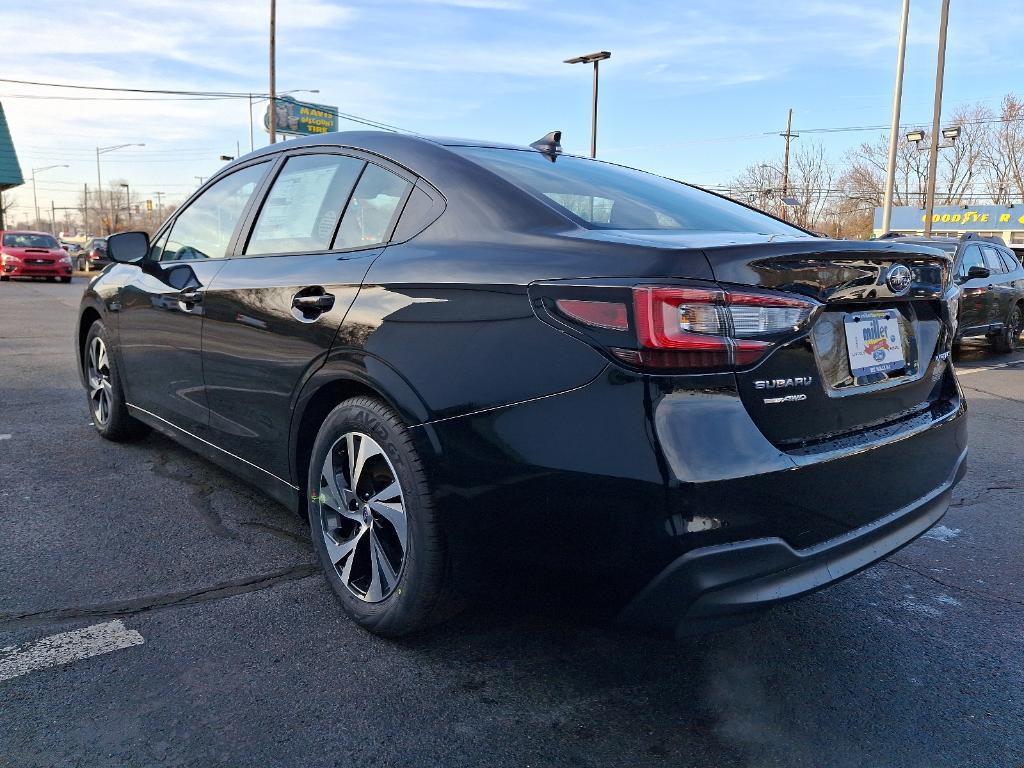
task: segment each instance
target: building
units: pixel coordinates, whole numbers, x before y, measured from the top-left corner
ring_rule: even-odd
[[[24,181],[2,105],[0,103],[0,230],[5,228],[6,203],[4,201],[4,193],[11,188],[21,185]]]
[[[954,206],[936,206],[933,215],[932,234],[938,236],[959,236],[969,232],[990,236],[1001,236],[1005,243],[1019,252],[1024,250],[1024,204],[1019,203],[1010,205]],[[912,235],[924,235],[925,213],[923,208],[906,206],[892,208],[890,232]],[[880,207],[875,209],[873,232],[875,238],[885,233],[881,230],[882,211]]]

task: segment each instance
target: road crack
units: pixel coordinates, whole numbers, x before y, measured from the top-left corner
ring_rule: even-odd
[[[891,560],[884,560],[883,563],[897,567],[908,571],[944,587],[977,597],[984,599],[989,599],[1016,605],[1024,606],[1024,600],[1017,600],[986,592],[977,591],[963,586],[950,583],[942,580],[930,574],[921,571],[911,566]]]
[[[950,508],[960,508],[972,506],[981,502],[984,496],[991,492],[1000,491],[1024,490],[1024,484],[1011,484],[1007,485],[994,485],[985,487],[970,497],[962,496],[956,501],[950,504]]]
[[[153,473],[160,477],[182,483],[194,489],[189,498],[189,503],[199,514],[202,520],[214,535],[226,539],[238,539],[237,533],[229,529],[224,523],[220,515],[213,507],[212,498],[214,491],[214,485],[209,482],[196,479],[190,472],[177,470],[171,466],[172,457],[163,451],[159,451],[151,465]]]
[[[38,624],[101,617],[119,617],[142,614],[160,610],[214,601],[242,594],[270,588],[282,583],[308,578],[319,572],[319,564],[312,562],[298,564],[261,574],[246,576],[195,589],[147,596],[88,606],[49,609],[35,612],[0,614],[0,628],[19,628]]]

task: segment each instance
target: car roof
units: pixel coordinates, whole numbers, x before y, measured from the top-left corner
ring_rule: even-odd
[[[26,230],[0,230],[3,234],[26,235],[44,235],[49,237],[53,237],[52,233],[40,231]]]

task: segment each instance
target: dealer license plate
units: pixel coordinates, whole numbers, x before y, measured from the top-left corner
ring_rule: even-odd
[[[858,378],[878,373],[884,373],[905,368],[905,361],[898,312],[894,310],[880,310],[856,313],[848,313],[845,317],[845,331],[852,375]]]

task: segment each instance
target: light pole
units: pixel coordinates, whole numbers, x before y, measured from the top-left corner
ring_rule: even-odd
[[[930,237],[932,232],[932,225],[939,144],[938,140],[943,88],[945,54],[950,0],[943,0],[941,10],[935,90],[933,111],[932,132],[932,140],[929,158],[929,169],[927,183],[926,215],[924,233],[924,237]]]
[[[276,55],[275,51],[276,41],[276,0],[270,0],[269,52],[269,89],[270,111],[268,119],[269,144],[276,144],[276,114],[274,110],[276,99]]]
[[[905,54],[909,14],[909,0],[903,0],[898,47],[896,78],[894,90],[891,127],[881,227],[883,234],[889,232],[895,180],[896,160],[904,71]]]
[[[254,151],[254,123],[252,107],[255,104],[268,99],[265,95],[254,99],[251,92],[248,97],[249,115],[250,151]],[[283,92],[279,96],[290,95],[298,93],[320,94],[319,89],[295,89]],[[268,132],[273,121],[268,114]]]
[[[125,143],[127,144],[116,145],[105,147],[96,147],[97,184],[98,208],[100,212],[100,220],[102,224],[103,207],[100,162],[100,155],[104,154],[128,147],[144,147],[145,143]]]
[[[587,63],[593,63],[593,89],[592,104],[591,139],[591,149],[590,156],[596,158],[596,145],[598,102],[599,62],[610,58],[612,54],[608,51],[597,52],[565,60],[564,63],[570,64]]]
[[[37,168],[32,168],[31,177],[33,189],[33,196],[35,215],[34,225],[38,226],[40,216],[37,198],[36,183],[35,179],[36,173],[40,173],[44,171],[56,168],[66,168],[70,166],[65,164],[61,165],[54,165]]]

